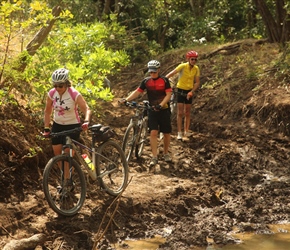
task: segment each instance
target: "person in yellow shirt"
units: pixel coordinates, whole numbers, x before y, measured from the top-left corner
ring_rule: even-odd
[[[198,53],[195,51],[188,51],[186,55],[187,62],[179,64],[176,68],[167,74],[166,77],[169,78],[173,76],[178,73],[179,73],[178,81],[176,86],[177,88],[177,128],[178,132],[177,139],[182,141],[183,136],[186,137],[190,136],[192,134],[189,132],[190,120],[190,112],[192,104],[193,98],[193,93],[199,88],[200,84],[200,72],[199,68],[196,64],[198,57]],[[184,116],[184,136],[182,133],[182,120]]]

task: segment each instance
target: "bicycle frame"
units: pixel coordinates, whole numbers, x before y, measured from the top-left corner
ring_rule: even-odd
[[[130,124],[133,124],[137,129],[136,128],[136,133],[134,135],[134,142],[136,142],[138,138],[137,137],[139,134],[140,126],[144,117],[148,116],[147,115],[146,113],[149,108],[149,102],[147,101],[143,101],[144,105],[145,106],[137,105],[137,103],[135,107],[136,109],[135,114],[130,120]],[[134,107],[133,104],[132,107]]]
[[[96,180],[97,178],[96,167],[95,158],[94,156],[92,160],[93,162],[94,167],[95,166],[94,170],[90,169],[88,165],[83,158],[80,153],[79,150],[76,145],[78,145],[80,148],[88,150],[93,156],[95,152],[95,148],[93,147],[92,149],[75,140],[72,139],[68,136],[66,136],[66,145],[63,145],[62,154],[65,154],[65,149],[68,148],[69,148],[69,161],[75,156],[80,163],[84,166],[92,180]],[[70,163],[71,166],[71,162],[68,163]]]
[[[141,110],[137,108],[134,116],[132,118],[131,116],[130,124],[133,124],[136,128],[136,133],[134,135],[134,145],[136,141],[138,141],[139,132],[141,123],[142,123],[142,119],[146,116],[144,116],[144,111],[141,111]]]
[[[96,161],[96,155],[97,155],[104,158],[112,163],[115,163],[111,161],[111,160],[104,156],[96,152],[96,148],[94,146],[90,148],[83,144],[67,136],[66,139],[66,145],[64,145],[62,150],[62,154],[65,154],[65,149],[69,147],[69,162],[75,156],[78,161],[84,166],[92,180],[95,180],[99,178],[101,179],[102,178],[106,175],[108,175],[114,171],[114,169],[107,171],[100,175],[97,175],[96,168],[97,170]],[[81,155],[81,154],[77,146],[81,147],[80,148],[88,150],[92,155],[92,162],[95,168],[92,170],[85,161]],[[95,142],[93,139],[93,146]],[[71,166],[71,161],[70,164]]]
[[[135,111],[135,115],[131,117],[129,124],[124,135],[122,147],[123,151],[124,151],[128,162],[135,151],[135,155],[137,158],[141,156],[144,146],[145,141],[146,143],[147,131],[147,114],[148,110],[152,108],[147,100],[144,100],[142,105],[135,102],[129,103],[131,102],[126,102],[126,106],[137,109]],[[146,133],[141,132],[146,130]],[[128,140],[129,138],[129,142],[128,144]],[[143,125],[146,124],[146,126]]]

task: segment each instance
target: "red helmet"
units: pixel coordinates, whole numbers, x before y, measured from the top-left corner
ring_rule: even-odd
[[[186,53],[186,57],[187,59],[193,57],[198,58],[198,53],[195,51],[190,51]]]

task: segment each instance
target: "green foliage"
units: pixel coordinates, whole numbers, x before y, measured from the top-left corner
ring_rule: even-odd
[[[21,130],[24,130],[25,128],[25,126],[21,123],[22,122],[17,120],[11,119],[10,119],[6,121],[9,125],[10,122],[10,125],[15,127]]]
[[[34,87],[39,98],[44,100],[43,95],[47,90],[51,88],[51,82],[50,78],[53,71],[61,67],[65,67],[70,70],[70,77],[74,86],[79,90],[88,102],[91,107],[95,107],[97,99],[111,100],[113,96],[108,88],[103,87],[104,80],[107,75],[113,75],[120,71],[120,69],[129,63],[129,56],[122,50],[114,50],[106,47],[106,43],[111,39],[112,35],[116,37],[124,35],[125,29],[112,20],[110,27],[104,23],[97,23],[88,25],[80,24],[74,25],[67,23],[60,24],[57,28],[52,31],[48,40],[42,48],[37,51],[37,56],[32,64],[27,68],[26,72],[27,80],[30,75],[35,76],[29,80],[34,82]]]
[[[25,41],[31,37],[31,35],[35,33],[38,28],[45,24],[52,17],[51,13],[51,9],[47,8],[46,3],[41,1],[34,1],[30,3],[29,1],[2,1],[0,7],[0,22],[1,26],[0,31],[0,37],[1,43],[4,53],[0,53],[0,72],[1,86],[6,90],[1,93],[1,96],[6,98],[10,96],[12,90],[15,89],[24,93],[31,90],[29,84],[22,86],[25,77],[23,76],[21,68],[25,65],[29,63],[31,58],[26,51],[23,51],[23,45]]]
[[[107,23],[98,23],[88,25],[82,24],[73,25],[71,21],[73,17],[68,10],[64,10],[58,19],[64,21],[56,24],[48,39],[33,58],[25,51],[19,52],[23,50],[25,41],[32,38],[39,29],[44,26],[53,18],[51,9],[47,6],[46,2],[38,1],[10,1],[1,3],[0,14],[0,21],[2,26],[0,38],[6,53],[0,55],[1,64],[0,71],[0,77],[5,80],[0,94],[2,101],[13,100],[15,94],[21,93],[24,98],[29,101],[27,106],[42,112],[47,92],[51,87],[50,77],[53,71],[60,67],[67,67],[70,71],[70,76],[75,86],[85,97],[91,106],[95,106],[98,99],[109,100],[113,97],[109,89],[102,85],[107,74],[113,75],[119,71],[121,67],[126,66],[130,60],[124,50],[115,48],[111,42],[115,39],[120,39],[126,35],[125,28],[116,23],[116,18],[113,14]],[[15,51],[15,57],[10,51]],[[26,68],[22,73],[21,68]]]
[[[129,22],[128,26],[128,30],[139,30],[140,34],[144,34],[146,39],[140,40],[137,38],[142,51],[147,57],[151,57],[165,50],[207,42],[213,43],[230,41],[239,39],[255,37],[265,37],[265,29],[262,21],[251,1],[235,0],[207,1],[186,1],[174,0],[165,1],[148,0],[145,6],[141,0],[133,0],[124,2],[122,10],[118,17],[119,22]]]
[[[99,21],[98,8],[98,4],[96,1],[88,0],[73,0],[75,1],[67,0],[61,0],[63,1],[55,0],[49,0],[48,3],[51,7],[58,6],[59,6],[63,9],[69,11],[75,17],[69,21],[74,24],[80,23],[84,23],[86,24],[96,22],[94,21]]]

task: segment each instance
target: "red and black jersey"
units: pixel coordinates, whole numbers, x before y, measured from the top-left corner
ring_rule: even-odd
[[[160,104],[166,95],[166,92],[172,92],[171,86],[169,81],[168,78],[160,76],[161,77],[156,78],[146,77],[141,83],[138,89],[139,92],[144,92],[145,88],[147,91],[148,98],[150,105],[154,106]]]

